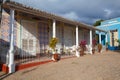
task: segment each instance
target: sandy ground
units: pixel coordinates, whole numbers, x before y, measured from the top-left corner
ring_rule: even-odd
[[[19,71],[15,73],[10,75],[3,79],[4,80],[120,80],[120,52],[113,52],[109,51],[101,54],[90,55],[86,55],[79,58],[73,58],[61,60],[58,62],[53,62],[46,64],[34,67]]]

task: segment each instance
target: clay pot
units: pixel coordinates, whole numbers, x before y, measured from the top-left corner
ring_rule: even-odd
[[[98,52],[100,53],[102,49],[102,45],[100,44],[98,44]]]
[[[53,61],[57,61],[60,60],[60,55],[56,53],[54,54],[53,55]]]
[[[108,51],[108,48],[106,48],[106,51]]]
[[[84,50],[81,50],[80,52],[80,56],[83,56],[84,54]]]
[[[99,54],[101,51],[101,49],[98,49]]]
[[[92,54],[95,54],[95,49],[92,49]]]

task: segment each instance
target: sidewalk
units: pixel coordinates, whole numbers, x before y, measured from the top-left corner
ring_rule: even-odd
[[[6,74],[7,73],[5,73],[1,71],[0,72],[0,77]]]
[[[21,70],[10,75],[3,79],[4,80],[120,80],[120,56],[119,52],[116,52],[108,51],[101,54],[90,55],[86,55],[79,58],[71,58],[63,60],[61,60],[58,62],[54,62],[38,66],[22,70]]]

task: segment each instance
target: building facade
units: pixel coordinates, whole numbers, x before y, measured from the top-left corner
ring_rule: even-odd
[[[86,39],[87,45],[92,45],[92,39],[96,38],[95,37],[95,32],[96,30],[104,32],[106,31],[96,28],[95,28],[86,24],[64,18],[50,13],[28,7],[27,6],[17,2],[11,1],[7,1],[3,3],[2,7],[2,14],[0,30],[0,54],[0,61],[4,64],[9,68],[9,73],[11,73],[18,69],[19,67],[19,65],[23,65],[28,64],[34,62],[36,62],[48,60],[51,59],[48,57],[50,57],[48,53],[51,53],[47,50],[49,50],[49,41],[54,37],[58,38],[59,41],[56,47],[59,54],[60,53],[61,55],[65,54],[64,55],[70,56],[70,54],[78,56],[80,56],[78,51],[72,47],[76,47],[79,46],[79,42]]]
[[[109,46],[108,46],[110,50],[118,50],[120,45],[118,41],[120,40],[120,18],[116,18],[108,20],[102,22],[100,26],[97,27],[100,29],[102,29],[107,31],[108,33],[107,32],[108,38],[107,36],[107,41],[109,44]],[[102,41],[103,43],[102,44],[106,42],[104,40]],[[105,36],[104,32],[102,35]],[[99,32],[98,31],[98,33],[99,33]]]

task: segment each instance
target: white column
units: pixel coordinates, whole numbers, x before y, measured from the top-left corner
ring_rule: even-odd
[[[90,43],[91,49],[90,47],[90,52],[92,55],[92,30],[90,30]]]
[[[108,42],[108,38],[107,40],[108,36],[107,38],[107,32],[106,34],[106,42]]]
[[[90,30],[90,44],[92,47],[92,30]]]
[[[78,26],[76,26],[76,46],[80,45],[79,44],[78,37]]]
[[[57,21],[53,20],[53,38],[57,37],[56,36],[56,22]]]
[[[14,34],[13,36],[14,32],[14,10],[10,10],[10,43],[9,56],[9,64],[8,65],[9,69],[9,73],[11,73],[15,72],[15,68],[14,59]]]
[[[79,42],[78,39],[79,41],[78,36],[79,38],[78,33],[78,26],[76,26],[76,48],[78,48],[79,44]],[[76,50],[76,56],[79,57],[80,57],[80,54],[78,50]]]
[[[99,34],[99,44],[101,44],[101,31]]]

